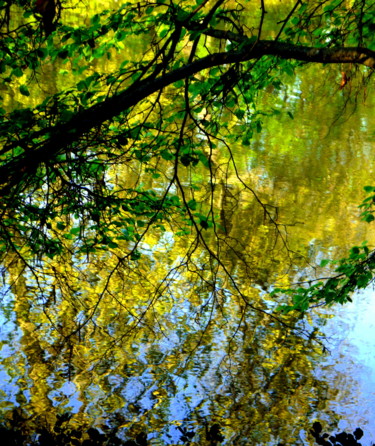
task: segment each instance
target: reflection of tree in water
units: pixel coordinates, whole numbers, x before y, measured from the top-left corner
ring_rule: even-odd
[[[15,409],[9,412],[8,421],[0,424],[0,432],[2,443],[7,446],[18,446],[22,445],[35,446],[65,446],[69,445],[96,446],[147,446],[151,444],[145,431],[141,431],[133,436],[127,435],[128,439],[122,440],[116,435],[118,431],[118,427],[113,427],[103,426],[100,430],[86,425],[86,429],[77,429],[69,424],[72,418],[72,414],[66,413],[57,416],[56,424],[50,428],[41,428],[36,425],[34,429],[30,429],[29,421],[21,409]],[[219,444],[225,439],[221,432],[221,426],[216,423],[210,426],[206,426],[205,444],[211,446],[215,446]],[[196,432],[179,427],[179,430],[181,434],[179,444],[191,444]]]
[[[309,413],[322,410],[322,404],[332,397],[329,382],[313,377],[314,361],[321,356],[321,345],[316,342],[319,332],[309,333],[295,328],[295,321],[290,315],[283,319],[266,313],[268,302],[248,278],[250,274],[256,283],[260,284],[260,269],[265,267],[270,251],[282,271],[286,262],[270,242],[275,238],[268,234],[255,235],[232,219],[226,228],[231,233],[219,235],[226,244],[221,253],[231,274],[244,279],[240,290],[233,289],[228,279],[224,280],[219,267],[211,262],[203,249],[198,259],[175,265],[161,244],[149,238],[157,264],[146,256],[126,268],[115,267],[107,257],[92,256],[90,265],[74,269],[70,258],[62,265],[51,263],[51,269],[59,269],[60,279],[51,283],[56,291],[52,305],[43,305],[43,313],[33,305],[35,294],[29,291],[21,265],[15,263],[11,272],[14,278],[13,292],[17,299],[14,313],[23,332],[21,345],[28,364],[28,389],[19,380],[19,394],[24,395],[24,428],[18,430],[17,436],[36,431],[38,444],[125,444],[129,446],[143,446],[150,437],[159,445],[186,444],[213,446],[222,442],[239,446],[274,444],[278,441],[297,446],[299,431],[310,427]],[[245,249],[240,258],[232,253],[238,250],[241,233],[246,244],[259,255],[253,263]],[[77,405],[64,398],[63,383],[68,379],[75,386]],[[108,295],[100,288],[109,269],[114,271],[104,288]],[[153,278],[165,287],[155,289],[150,284]],[[180,241],[173,246],[177,253],[184,251]],[[68,411],[73,412],[67,421],[61,422],[61,418]],[[45,351],[50,352],[49,363],[46,367]],[[82,287],[82,277],[88,281],[86,287]],[[49,321],[53,321],[55,330],[50,330]]]
[[[322,409],[321,404],[330,398],[329,385],[324,379],[316,379],[312,373],[315,359],[321,356],[321,346],[316,341],[317,335],[293,328],[294,322],[290,319],[290,327],[276,317],[254,309],[255,304],[267,310],[266,301],[261,302],[259,290],[244,282],[243,291],[251,299],[249,306],[229,288],[222,286],[219,274],[214,286],[196,287],[209,273],[203,255],[200,263],[190,263],[190,269],[174,279],[166,288],[174,304],[159,299],[138,325],[130,329],[129,307],[148,305],[149,298],[135,280],[125,287],[121,271],[109,290],[117,300],[104,298],[93,327],[88,324],[73,336],[76,306],[85,298],[89,303],[95,284],[87,290],[75,286],[73,269],[66,263],[63,273],[69,275],[70,287],[67,292],[76,297],[71,306],[60,303],[58,294],[55,305],[44,308],[59,330],[51,333],[48,325],[38,325],[41,315],[34,309],[21,312],[21,304],[31,303],[16,265],[12,271],[18,285],[13,290],[17,297],[16,314],[20,326],[29,330],[21,339],[31,374],[27,389],[19,380],[19,394],[24,396],[23,428],[18,430],[18,435],[38,431],[38,441],[46,439],[44,444],[125,444],[106,441],[118,434],[127,446],[142,446],[145,431],[157,444],[190,444],[212,446],[220,443],[225,438],[227,443],[239,446],[274,444],[279,441],[296,446],[299,431],[310,427],[309,413]],[[72,351],[67,343],[54,353],[50,369],[46,369],[43,351],[60,345],[62,335],[74,344]],[[63,384],[67,379],[73,383],[77,404],[64,398]],[[233,262],[231,267],[240,277],[247,268]],[[98,260],[96,278],[108,266]],[[162,274],[169,264],[160,261]],[[61,421],[64,414],[71,411],[70,419]],[[15,417],[10,417],[8,425],[14,427]],[[160,260],[169,260],[166,256],[157,253]],[[149,275],[159,271],[148,269]],[[180,292],[183,279],[184,295]],[[91,265],[90,273],[96,272]]]

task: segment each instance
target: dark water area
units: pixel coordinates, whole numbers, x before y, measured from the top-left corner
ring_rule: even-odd
[[[26,444],[43,446],[52,445],[63,446],[69,444],[83,444],[86,446],[97,446],[105,444],[115,446],[148,446],[147,434],[144,432],[139,433],[134,439],[123,441],[116,436],[114,431],[109,433],[103,434],[97,429],[90,427],[86,433],[86,439],[81,443],[83,433],[78,430],[74,430],[62,429],[62,425],[70,419],[70,414],[65,414],[57,418],[57,422],[53,428],[53,434],[48,430],[39,429],[33,436],[35,441],[30,440],[30,436],[24,434],[24,427],[21,420],[15,420],[13,428],[9,429],[0,427],[3,444],[12,445]],[[356,428],[352,434],[344,431],[331,435],[323,431],[322,426],[320,422],[314,422],[310,433],[317,445],[328,446],[363,446],[359,441],[363,436],[363,432],[361,428]],[[206,430],[206,437],[210,445],[222,444],[224,437],[220,432],[220,426],[215,424]],[[195,432],[180,428],[180,444],[191,444],[195,436]],[[283,446],[283,443],[278,443],[277,446]]]

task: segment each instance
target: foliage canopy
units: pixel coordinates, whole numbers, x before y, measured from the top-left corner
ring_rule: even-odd
[[[16,260],[35,282],[40,296],[48,302],[52,280],[64,296],[62,275],[56,269],[56,262],[80,265],[93,259],[107,259],[112,265],[98,293],[98,301],[109,292],[110,282],[117,271],[138,269],[145,237],[152,228],[161,236],[169,232],[190,240],[181,265],[189,265],[199,245],[206,250],[210,259],[211,279],[203,278],[215,291],[215,271],[221,270],[236,291],[250,304],[238,287],[222,256],[222,246],[226,244],[226,224],[216,207],[214,192],[224,182],[216,163],[216,153],[225,148],[228,163],[236,170],[231,150],[231,144],[239,144],[246,150],[254,134],[261,132],[265,113],[257,104],[257,98],[264,89],[280,90],[284,76],[292,76],[305,64],[313,63],[339,65],[338,88],[344,89],[357,78],[358,88],[366,88],[375,67],[374,21],[375,13],[372,2],[363,0],[345,1],[337,0],[284,2],[282,7],[274,2],[193,1],[131,1],[105,9],[94,5],[83,25],[74,24],[74,13],[82,14],[81,3],[49,0],[35,3],[23,0],[12,0],[0,4],[2,21],[0,77],[3,90],[16,89],[24,99],[24,105],[3,101],[0,126],[0,191],[1,201],[0,250],[5,266]],[[330,281],[326,291],[312,289],[314,298],[307,299],[305,289],[298,290],[294,306],[304,310],[310,300],[345,301]],[[52,67],[59,67],[53,91],[39,98],[33,96],[32,89]],[[349,277],[350,291],[359,284],[351,280],[357,267],[369,253],[366,249],[361,254],[353,247],[348,267],[344,262],[338,271]],[[285,243],[284,236],[273,214],[248,185],[244,185],[258,200],[267,221],[272,223]],[[203,194],[193,180],[198,167],[206,170],[208,190]],[[371,280],[368,261],[365,278],[361,274],[360,285]],[[78,327],[93,318],[96,308],[95,304],[85,320]],[[159,286],[155,286],[155,296],[160,292]],[[169,277],[171,269],[161,283]]]

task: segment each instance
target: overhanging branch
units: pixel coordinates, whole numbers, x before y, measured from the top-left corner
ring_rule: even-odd
[[[215,53],[187,64],[179,68],[162,75],[155,79],[153,74],[122,92],[109,98],[103,102],[95,105],[79,113],[66,123],[58,125],[48,130],[51,136],[41,146],[34,150],[29,150],[12,159],[7,163],[0,167],[0,196],[5,196],[26,177],[33,175],[40,165],[51,160],[68,145],[76,141],[87,132],[106,121],[133,107],[145,98],[177,81],[185,79],[209,68],[222,65],[247,61],[269,55],[285,59],[292,59],[307,62],[331,64],[342,63],[362,64],[373,69],[375,68],[375,52],[365,48],[342,47],[332,48],[315,48],[274,41],[247,41],[243,36],[239,36],[235,39],[226,32],[218,30],[207,30],[203,33],[219,38],[228,38],[242,42],[241,50]],[[34,135],[30,135],[31,140]]]

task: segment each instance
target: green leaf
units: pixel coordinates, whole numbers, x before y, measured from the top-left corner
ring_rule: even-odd
[[[197,203],[195,199],[192,199],[188,201],[187,204],[190,209],[195,211],[197,207]]]
[[[366,214],[363,218],[363,219],[365,222],[370,223],[375,220],[375,218],[373,214],[370,213]]]
[[[117,41],[121,41],[125,39],[127,35],[126,34],[124,31],[121,30],[117,32],[115,37]]]
[[[204,153],[200,151],[197,154],[200,162],[207,168],[211,167],[210,166],[210,161],[208,156]]]
[[[21,85],[19,88],[20,93],[25,96],[30,96],[30,93],[26,85]]]
[[[160,39],[161,38],[164,38],[169,32],[170,31],[169,27],[165,27],[165,26],[164,24],[159,34]]]
[[[130,256],[133,261],[140,259],[141,255],[141,253],[139,251],[135,250],[133,252],[132,250],[131,256]]]
[[[203,229],[207,229],[209,228],[209,224],[207,220],[208,219],[201,219],[200,221],[200,225],[201,225]]]
[[[182,80],[178,80],[180,81],[177,81],[173,83],[174,87],[179,88],[183,87],[184,85],[184,81]]]
[[[15,68],[12,72],[13,75],[17,77],[22,77],[24,73],[23,72],[21,69],[22,68],[16,67],[18,68]]]
[[[80,227],[76,227],[72,228],[69,232],[71,235],[75,235],[79,234],[81,230]]]

